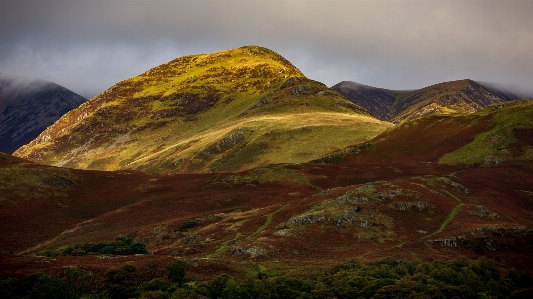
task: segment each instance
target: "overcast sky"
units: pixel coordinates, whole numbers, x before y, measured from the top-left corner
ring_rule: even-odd
[[[15,75],[53,81],[87,97],[91,97],[105,90],[118,81],[137,75],[148,69],[183,55],[214,52],[246,45],[264,46],[277,52],[289,60],[308,77],[331,86],[341,81],[352,81],[373,86],[392,89],[414,89],[445,81],[467,78],[519,87],[524,91],[533,92],[533,0],[518,1],[514,0],[413,0],[375,1],[250,0],[246,1],[200,0],[189,1],[129,0],[15,0],[0,0],[0,72]]]

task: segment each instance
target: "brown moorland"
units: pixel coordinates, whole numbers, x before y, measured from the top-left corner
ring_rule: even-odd
[[[198,280],[208,279],[222,272],[243,276],[260,265],[277,273],[300,274],[350,260],[366,262],[389,256],[404,260],[415,259],[426,261],[437,259],[487,258],[495,261],[499,268],[533,271],[533,257],[529,254],[533,248],[533,171],[532,146],[527,132],[531,127],[532,103],[524,101],[488,108],[473,115],[453,116],[432,116],[405,123],[365,143],[332,153],[312,163],[273,165],[235,173],[188,174],[164,176],[131,171],[86,171],[39,165],[7,155],[0,155],[0,174],[3,182],[0,191],[0,245],[0,276],[22,276],[38,271],[50,272],[67,265],[76,265],[102,272],[112,267],[131,263],[139,267],[154,262],[162,263],[181,258],[194,262],[190,274]],[[111,241],[120,234],[146,244],[149,254],[134,256],[98,255],[45,257],[46,250],[83,242]],[[485,138],[499,141],[497,147],[475,145]],[[463,157],[465,150],[476,160],[465,165]],[[441,163],[443,156],[455,163]]]

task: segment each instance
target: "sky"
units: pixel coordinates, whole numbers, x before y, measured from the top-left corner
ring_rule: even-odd
[[[351,81],[372,86],[390,89],[415,89],[442,82],[467,78],[479,81],[494,83],[528,95],[533,94],[533,0],[404,0],[374,1],[252,0],[243,1],[203,0],[177,1],[141,0],[0,0],[0,72],[15,76],[53,81],[89,98],[102,92],[121,80],[140,74],[153,67],[184,55],[208,53],[250,45],[262,46],[275,51],[289,60],[308,77],[331,86],[342,81]]]

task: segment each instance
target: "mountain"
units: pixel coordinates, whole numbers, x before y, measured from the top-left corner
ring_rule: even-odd
[[[149,264],[167,263],[179,257],[193,263],[192,276],[199,280],[225,273],[244,277],[264,267],[267,274],[275,276],[288,275],[307,277],[310,272],[347,261],[366,263],[389,257],[405,261],[486,259],[502,269],[533,270],[533,220],[530,216],[533,212],[533,101],[524,100],[494,104],[472,114],[460,115],[434,115],[406,122],[367,141],[327,155],[312,162],[288,165],[270,165],[236,173],[216,173],[160,175],[131,171],[97,171],[62,168],[37,164],[0,153],[0,181],[5,182],[0,191],[0,278],[15,273],[19,276],[35,272],[54,271],[65,266],[79,265],[102,272],[127,264],[141,268]],[[146,244],[149,254],[121,258],[113,255],[87,254],[92,242],[108,242],[122,235]]]
[[[0,292],[8,293],[10,286],[26,287],[43,275],[16,280],[32,273],[62,273],[73,266],[100,273],[126,266],[134,276],[133,265],[154,285],[166,282],[151,279],[164,276],[165,265],[177,260],[190,262],[189,279],[196,280],[176,296],[183,297],[225,284],[232,285],[237,281],[280,283],[280,294],[291,286],[308,288],[292,278],[317,279],[323,287],[335,284],[334,293],[322,288],[312,295],[320,297],[350,297],[357,290],[362,297],[397,296],[395,282],[410,289],[429,290],[425,283],[438,277],[454,282],[452,289],[439,285],[425,297],[477,297],[497,284],[490,279],[503,273],[533,270],[533,123],[533,100],[501,101],[470,113],[437,113],[405,120],[394,126],[371,117],[366,110],[344,99],[340,94],[303,76],[293,65],[268,49],[251,46],[210,54],[183,57],[121,82],[62,117],[15,156],[0,154]],[[399,108],[409,93],[382,90],[374,110],[390,113],[382,109],[391,103]],[[356,269],[362,263],[376,266],[375,275],[388,280],[384,286],[370,278],[351,274],[343,269]],[[503,280],[506,294],[531,283],[527,276],[510,274]],[[443,272],[415,263],[449,264],[453,270]],[[429,98],[428,94],[446,93],[452,89],[429,87],[418,98]],[[479,91],[480,97],[466,104],[485,103],[487,93]],[[479,260],[484,268],[468,267],[468,260]],[[456,86],[473,83],[460,81],[441,86]],[[133,244],[146,251],[133,253]],[[28,158],[57,166],[33,163]],[[473,290],[456,277],[464,277]],[[385,96],[394,93],[394,103]]]
[[[411,164],[426,163],[444,165],[460,165],[470,167],[482,166],[486,167],[509,163],[518,163],[529,164],[533,159],[533,120],[533,100],[516,100],[494,104],[472,114],[458,115],[431,115],[427,117],[403,123],[364,144],[331,153],[317,160],[323,162],[335,162],[347,159],[352,163],[369,165],[385,163],[391,165],[396,163]]]
[[[94,170],[136,169],[155,173],[213,172],[238,171],[274,163],[299,163],[311,160],[334,150],[370,139],[392,125],[374,118],[365,110],[349,101],[323,84],[306,78],[299,70],[277,53],[262,47],[248,46],[210,54],[185,56],[154,68],[140,75],[120,82],[64,116],[28,145],[21,148],[13,155],[44,164]]]
[[[330,87],[344,96],[353,103],[358,103],[376,117],[381,120],[390,121],[393,117],[392,107],[396,100],[395,98],[396,94],[402,92],[373,87],[349,81],[344,81]]]
[[[364,108],[381,120],[399,123],[428,115],[439,114],[472,113],[494,103],[518,99],[514,94],[491,87],[487,84],[467,79],[441,83],[416,90],[400,91],[377,88],[348,81],[340,82],[332,88],[354,103]]]
[[[55,83],[38,80],[25,80],[0,74],[0,152],[12,153],[23,145],[28,143],[34,139],[49,126],[67,112],[77,107],[87,100],[85,98]]]

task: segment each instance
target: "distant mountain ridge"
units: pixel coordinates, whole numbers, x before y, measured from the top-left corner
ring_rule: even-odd
[[[74,109],[87,100],[83,97],[61,86],[51,82],[36,80],[23,80],[18,78],[7,76],[0,72],[0,152],[12,153],[23,145],[30,142],[49,126],[70,110]]]
[[[517,95],[490,87],[486,84],[467,79],[440,83],[416,90],[390,90],[368,86],[348,81],[341,82],[331,87],[352,102],[366,109],[380,120],[389,121],[399,123],[433,114],[443,114],[472,113],[492,104],[519,99]]]
[[[299,163],[308,161],[334,150],[370,139],[392,125],[371,117],[370,113],[321,83],[307,78],[285,58],[267,48],[248,46],[216,53],[185,56],[156,67],[140,75],[120,82],[64,116],[28,145],[21,148],[14,155],[40,163],[76,168],[101,170],[134,169],[157,173],[212,172],[238,171],[275,163]]]

